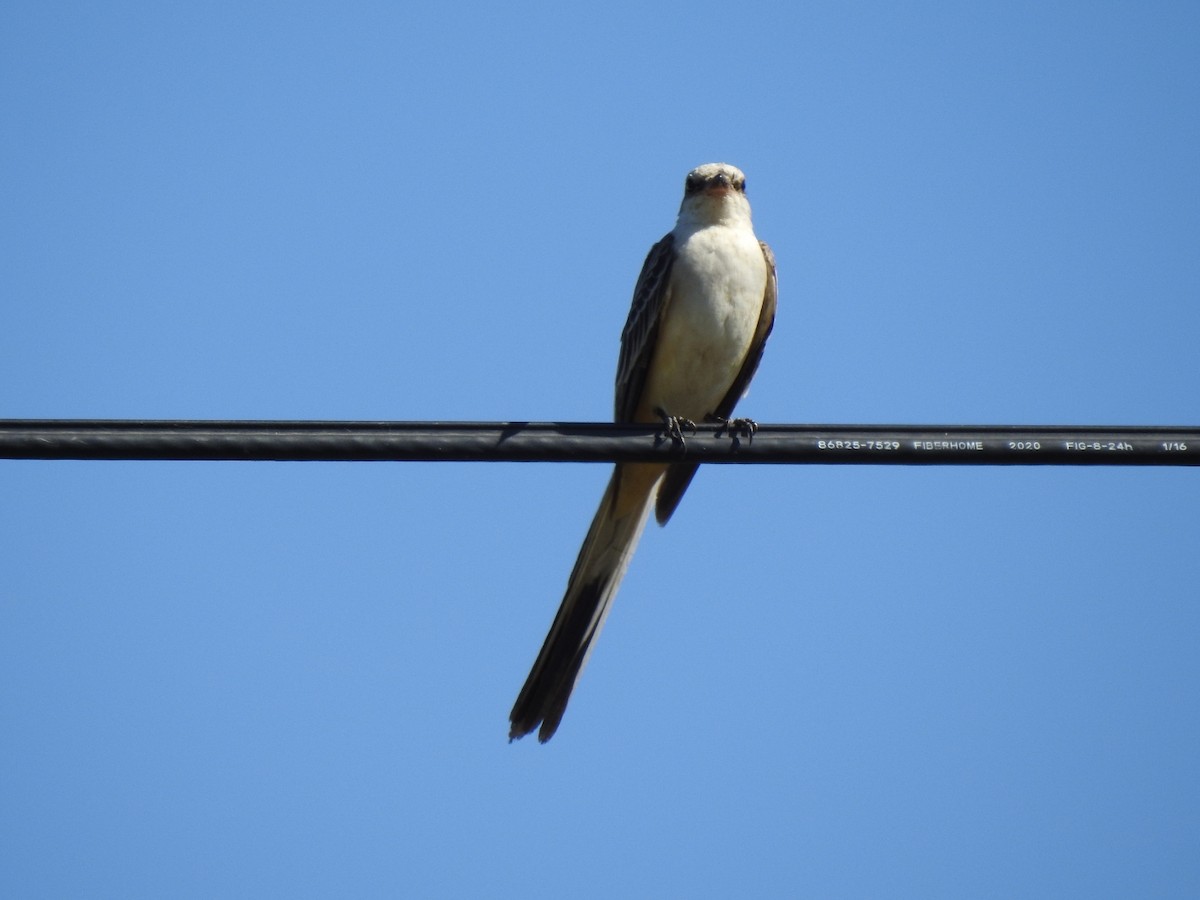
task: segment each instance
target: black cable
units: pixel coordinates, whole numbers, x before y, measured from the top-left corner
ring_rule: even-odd
[[[1104,426],[761,425],[752,438],[731,435],[716,425],[699,424],[695,433],[685,432],[683,446],[664,434],[662,426],[583,423],[111,420],[0,420],[0,459],[141,460],[308,460],[586,462],[689,460],[710,463],[764,463],[982,465],[1200,465],[1200,427]]]

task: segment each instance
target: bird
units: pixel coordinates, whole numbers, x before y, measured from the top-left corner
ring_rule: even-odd
[[[697,419],[727,422],[758,367],[776,315],[777,281],[774,253],[754,233],[744,173],[733,165],[712,162],[693,169],[686,175],[683,198],[674,228],[650,249],[635,286],[631,307],[622,332],[616,379],[614,419],[619,423],[663,423],[673,439],[680,442]],[[510,742],[536,731],[543,744],[557,731],[573,690],[593,648],[652,509],[660,526],[670,519],[697,470],[697,462],[617,463],[577,557],[559,610],[510,714]],[[754,428],[750,419],[731,420],[737,428]]]

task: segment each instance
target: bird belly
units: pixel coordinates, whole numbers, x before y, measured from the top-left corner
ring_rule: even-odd
[[[672,273],[671,295],[660,326],[655,356],[648,372],[639,418],[654,419],[658,408],[670,414],[698,420],[713,412],[728,392],[746,358],[759,321],[766,288],[767,267],[760,245],[751,233],[711,226],[682,240]]]

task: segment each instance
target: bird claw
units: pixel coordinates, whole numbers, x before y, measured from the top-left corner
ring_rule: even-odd
[[[721,427],[717,430],[717,436],[727,433],[731,435],[736,442],[739,438],[743,437],[751,444],[759,426],[755,420],[744,417],[740,417],[729,419],[711,413],[705,418],[711,422],[719,423]]]
[[[681,448],[686,446],[683,431],[687,431],[696,435],[697,429],[695,422],[690,419],[671,415],[661,408],[656,408],[654,412],[662,418],[665,437],[669,437],[673,443]]]

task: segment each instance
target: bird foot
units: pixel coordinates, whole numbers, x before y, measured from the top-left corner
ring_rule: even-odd
[[[755,420],[744,417],[740,417],[729,419],[711,413],[706,417],[706,421],[720,424],[717,434],[718,436],[728,433],[733,437],[735,441],[742,437],[746,438],[748,442],[752,443],[753,437],[759,426]]]
[[[697,431],[696,423],[690,419],[671,415],[661,408],[657,408],[653,411],[662,418],[665,436],[670,438],[673,443],[681,448],[686,446],[683,431],[687,431],[694,435]]]

